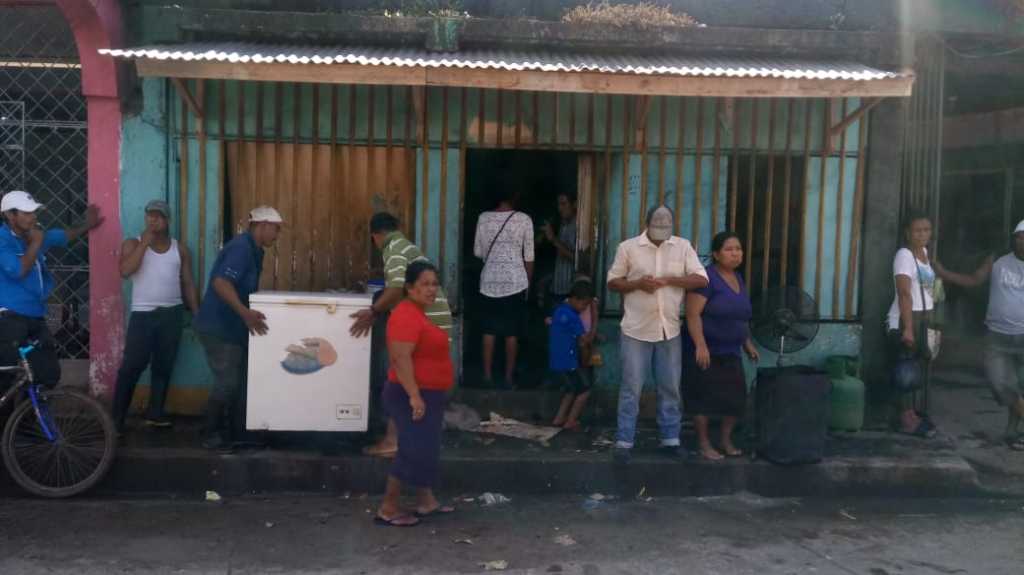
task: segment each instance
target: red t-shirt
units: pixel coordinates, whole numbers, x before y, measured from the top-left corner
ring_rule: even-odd
[[[451,388],[454,382],[454,369],[449,352],[449,344],[447,334],[431,322],[420,308],[410,301],[406,300],[398,304],[392,311],[388,321],[386,338],[388,343],[395,342],[415,343],[412,355],[415,379],[420,389],[445,391]],[[389,381],[397,383],[398,379],[394,368],[390,367],[388,374]]]

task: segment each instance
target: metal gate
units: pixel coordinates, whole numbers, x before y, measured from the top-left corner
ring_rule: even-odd
[[[46,206],[39,214],[43,227],[67,227],[77,224],[87,205],[87,161],[86,104],[81,88],[81,71],[73,34],[56,6],[27,5],[0,8],[0,18],[5,23],[0,29],[0,193],[20,188],[30,192]],[[56,287],[48,307],[48,319],[64,358],[87,358],[89,342],[88,315],[89,270],[87,243],[81,238],[65,249],[56,249],[47,254],[48,264],[56,279]]]

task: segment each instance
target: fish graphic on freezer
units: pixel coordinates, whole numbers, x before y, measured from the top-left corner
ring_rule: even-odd
[[[371,305],[371,295],[297,292],[259,292],[250,296],[250,307],[265,314],[269,330],[266,335],[249,337],[248,380],[246,404],[246,428],[251,430],[360,432],[367,430],[370,381],[370,337],[354,338],[348,333],[353,321],[350,315]]]

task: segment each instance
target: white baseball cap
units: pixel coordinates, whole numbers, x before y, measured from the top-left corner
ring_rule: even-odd
[[[1014,231],[1014,234],[1024,232],[1024,220],[1023,220],[1019,223],[1018,223]]]
[[[10,210],[16,210],[31,213],[42,207],[42,204],[38,203],[31,195],[24,191],[9,191],[0,201],[0,212],[6,212]]]
[[[265,206],[259,206],[251,210],[249,214],[249,223],[255,223],[259,222],[276,223],[280,224],[284,222],[283,218],[277,210],[273,207],[264,205]]]

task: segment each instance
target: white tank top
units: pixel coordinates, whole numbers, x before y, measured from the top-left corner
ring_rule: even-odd
[[[131,276],[132,282],[132,311],[150,311],[162,307],[171,307],[183,304],[181,289],[180,273],[181,269],[181,260],[177,240],[171,239],[170,248],[164,253],[158,253],[148,247],[138,270]]]

